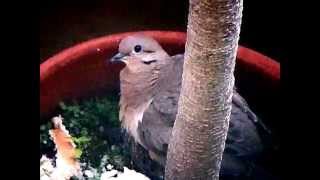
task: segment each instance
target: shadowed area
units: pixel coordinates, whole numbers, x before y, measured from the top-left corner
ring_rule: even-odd
[[[138,1],[122,0],[117,1],[95,0],[90,1],[80,0],[70,0],[66,1],[60,0],[48,0],[40,2],[40,63],[62,50],[78,43],[97,37],[114,33],[145,30],[165,30],[186,31],[188,4],[188,0],[179,0],[175,1],[165,0],[158,0],[152,1],[142,0]],[[274,11],[275,1],[261,0],[263,1],[244,1],[244,10],[240,40],[240,44],[258,51],[280,61],[281,53],[279,42],[281,40],[275,20],[278,14]],[[274,10],[270,14],[270,9]]]

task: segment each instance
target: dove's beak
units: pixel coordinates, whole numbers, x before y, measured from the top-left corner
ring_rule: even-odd
[[[126,55],[122,53],[117,53],[117,54],[113,56],[110,60],[111,63],[117,63],[121,62],[125,63],[124,58],[125,60]]]

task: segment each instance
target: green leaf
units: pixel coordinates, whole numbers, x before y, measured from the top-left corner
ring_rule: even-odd
[[[82,154],[83,153],[81,149],[76,148],[75,151],[75,156],[77,159],[81,159],[80,158]]]

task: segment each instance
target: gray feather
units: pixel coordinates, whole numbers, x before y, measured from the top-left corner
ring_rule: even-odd
[[[157,93],[149,107],[145,112],[142,122],[139,126],[138,130],[141,138],[147,149],[156,153],[162,158],[165,159],[161,162],[165,162],[166,154],[167,149],[178,106],[178,102],[181,85],[181,80],[183,65],[183,55],[172,56],[173,62],[170,67],[166,68],[166,72],[161,74],[169,78],[162,78],[163,82],[166,86]],[[222,173],[227,172],[236,174],[245,171],[245,169],[239,158],[249,159],[260,153],[263,149],[263,144],[256,128],[256,123],[260,121],[254,113],[250,109],[246,101],[237,93],[236,89],[234,89],[234,93],[232,101],[232,109],[225,149],[223,157],[222,168]]]

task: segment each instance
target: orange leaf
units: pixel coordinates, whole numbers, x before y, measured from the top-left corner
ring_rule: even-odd
[[[50,130],[49,133],[54,142],[56,146],[57,152],[57,159],[56,161],[58,172],[56,175],[59,175],[59,177],[64,179],[68,179],[72,176],[76,175],[80,170],[80,165],[76,158],[76,147],[74,143],[71,138],[72,138],[62,123],[63,118],[60,116],[52,118],[52,121],[54,125],[54,129]]]

